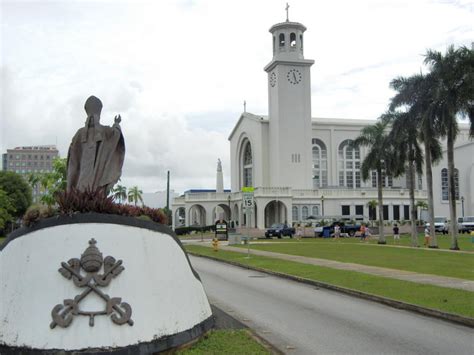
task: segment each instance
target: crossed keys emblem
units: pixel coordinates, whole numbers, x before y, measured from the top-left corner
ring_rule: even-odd
[[[102,254],[96,246],[96,240],[92,238],[89,242],[89,247],[85,250],[80,259],[73,258],[66,262],[61,263],[62,267],[58,270],[62,276],[69,280],[72,279],[74,284],[78,287],[86,287],[84,291],[72,299],[65,299],[62,304],[58,304],[52,309],[51,313],[53,320],[50,325],[51,330],[58,325],[64,328],[69,327],[75,315],[83,315],[89,317],[89,325],[94,327],[94,317],[100,315],[111,315],[111,319],[115,324],[122,325],[126,323],[132,326],[134,322],[131,318],[132,312],[131,306],[128,303],[122,302],[120,297],[111,297],[101,291],[100,287],[108,286],[112,279],[116,277],[125,269],[122,265],[122,260],[116,261],[114,257],[108,256],[103,259]],[[80,302],[93,292],[106,302],[105,310],[99,311],[84,311],[79,308]],[[104,270],[103,274],[98,274],[103,265]],[[81,267],[86,272],[86,276],[81,273]]]

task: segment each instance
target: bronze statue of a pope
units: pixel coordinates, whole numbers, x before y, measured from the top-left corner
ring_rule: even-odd
[[[90,96],[85,103],[85,110],[87,114],[87,118],[84,126],[77,131],[73,138],[69,148],[67,160],[67,190],[76,189],[80,191],[102,189],[107,194],[120,178],[125,154],[125,147],[124,138],[120,126],[121,119],[120,115],[115,116],[114,123],[112,127],[100,124],[100,116],[102,108],[102,103],[96,96]]]

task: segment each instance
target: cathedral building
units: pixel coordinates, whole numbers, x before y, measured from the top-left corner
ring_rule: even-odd
[[[300,23],[287,20],[270,27],[273,52],[272,59],[264,68],[268,78],[268,116],[245,112],[241,114],[230,134],[231,192],[222,189],[222,167],[218,164],[216,190],[190,190],[174,200],[172,206],[174,221],[182,221],[183,225],[210,225],[222,217],[243,227],[247,222],[247,217],[242,208],[243,197],[242,188],[253,187],[255,206],[248,222],[254,228],[264,229],[276,222],[287,223],[331,216],[363,220],[376,219],[375,211],[368,207],[368,201],[377,200],[376,172],[367,182],[361,179],[361,164],[367,153],[367,147],[356,148],[350,143],[359,135],[362,128],[376,122],[372,120],[313,118],[311,110],[311,69],[315,61],[304,58],[304,38],[306,27]],[[474,143],[468,139],[468,125],[461,125],[456,147],[466,159],[458,161],[458,190],[468,215],[474,215],[473,187],[474,175]],[[401,221],[410,219],[410,209],[408,183],[405,177],[395,179],[388,176],[383,176],[384,221]],[[435,215],[449,216],[447,201],[443,197],[446,179],[442,177],[447,165],[445,159],[434,172]],[[427,200],[424,176],[417,176],[415,195],[416,200]]]

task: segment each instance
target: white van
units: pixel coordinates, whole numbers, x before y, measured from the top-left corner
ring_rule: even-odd
[[[465,233],[469,233],[472,231],[474,231],[474,216],[464,216],[466,217],[462,217],[458,218],[458,227],[460,232]]]
[[[436,216],[438,217],[434,217],[434,223],[435,231],[437,232],[441,232],[445,233],[445,232],[447,229],[447,221],[448,223],[447,217],[443,216]],[[429,227],[431,225],[428,223],[429,222],[425,223],[425,227]]]

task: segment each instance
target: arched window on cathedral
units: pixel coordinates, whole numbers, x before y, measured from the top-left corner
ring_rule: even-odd
[[[361,162],[360,155],[360,151],[358,147],[354,147],[352,140],[345,140],[339,145],[338,154],[338,167],[339,185],[340,187],[359,188],[361,184],[361,179],[360,168]]]
[[[318,188],[325,187],[328,185],[327,172],[328,168],[327,163],[327,149],[324,143],[320,139],[312,138],[312,145],[313,177],[313,188],[317,189]]]
[[[387,177],[384,170],[383,172],[382,170],[382,187],[393,187],[393,177],[389,175]],[[372,187],[375,188],[377,187],[377,173],[376,171],[372,171],[371,182],[372,180]]]
[[[302,209],[302,220],[304,220],[308,219],[309,215],[309,211],[307,206],[303,206]]]
[[[280,33],[279,36],[279,47],[281,48],[285,46],[285,35],[284,33]]]
[[[244,148],[243,159],[243,186],[246,187],[252,187],[253,185],[253,166],[252,151],[250,142],[247,141]]]
[[[423,179],[421,174],[419,174],[417,175],[418,179],[418,190],[422,190],[423,188]]]
[[[299,218],[298,213],[298,208],[297,206],[293,206],[292,209],[292,220],[294,221],[298,221]]]
[[[319,215],[319,210],[318,206],[313,206],[312,209],[312,216],[314,217]]]
[[[290,36],[290,47],[294,49],[296,46],[296,35],[295,33],[291,33]]]
[[[444,167],[441,171],[441,178],[442,200],[447,201],[449,196],[448,183],[448,169]],[[455,190],[455,199],[459,201],[459,173],[458,169],[454,169]]]
[[[299,35],[300,41],[300,49],[303,50],[303,35],[301,34]]]

